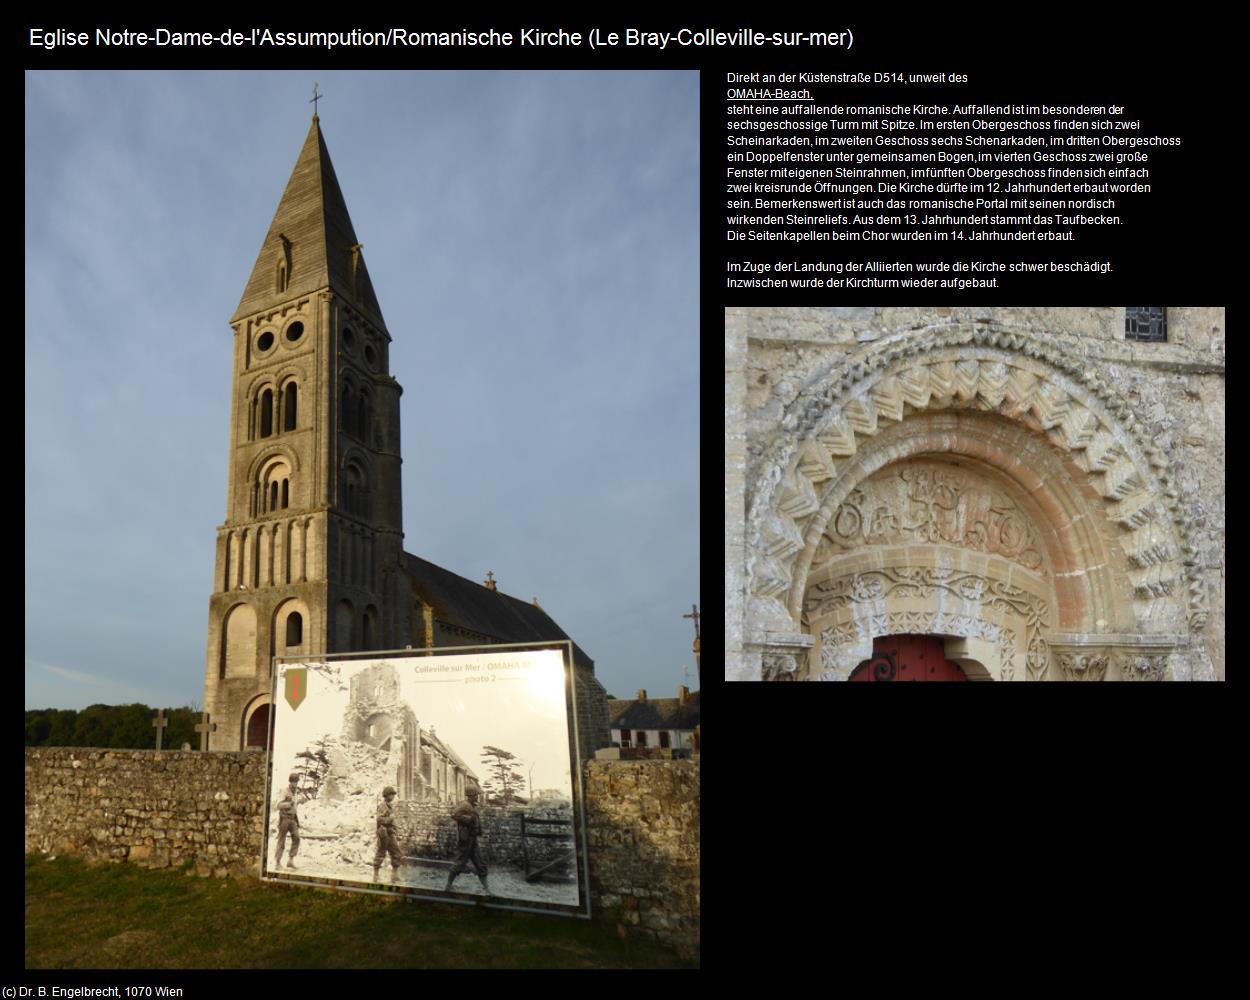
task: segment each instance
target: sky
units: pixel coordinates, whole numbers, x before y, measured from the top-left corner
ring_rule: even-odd
[[[129,703],[202,707],[209,598],[217,527],[225,521],[233,315],[310,124],[313,83],[318,84],[321,128],[391,336],[391,372],[401,385],[405,550],[479,582],[492,570],[500,591],[539,603],[588,654],[610,695],[673,697],[679,684],[697,687],[689,614],[698,592],[698,79],[696,73],[43,72],[26,74],[25,199],[25,699],[27,709]]]

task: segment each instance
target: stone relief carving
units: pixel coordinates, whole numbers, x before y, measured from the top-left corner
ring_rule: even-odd
[[[772,538],[799,535],[816,509],[803,501],[846,457],[856,455],[862,438],[869,438],[887,424],[903,420],[909,411],[960,406],[993,411],[1030,429],[1045,431],[1055,446],[1067,450],[1091,475],[1088,482],[1104,500],[1108,516],[1123,529],[1119,542],[1130,558],[1142,549],[1141,529],[1168,521],[1177,541],[1151,576],[1146,594],[1138,596],[1138,614],[1155,614],[1143,604],[1174,594],[1186,589],[1188,627],[1202,630],[1208,611],[1206,585],[1198,560],[1184,557],[1195,549],[1193,522],[1181,508],[1180,495],[1171,482],[1173,470],[1165,452],[1143,432],[1127,401],[1096,371],[1058,347],[1028,333],[991,326],[932,329],[898,342],[891,338],[869,348],[799,396],[783,417],[786,431],[761,451],[760,459],[779,489],[765,488],[749,506],[748,523],[759,536],[748,545],[767,549],[765,580],[788,577],[794,555],[767,550]],[[889,531],[888,521],[876,518],[877,506],[847,514],[840,522],[846,528],[858,517]],[[791,524],[764,523],[762,514],[779,511]],[[797,466],[789,458],[797,445],[805,449]],[[752,572],[751,591],[762,593]]]
[[[892,612],[874,615],[863,621],[853,621],[824,628],[821,632],[821,680],[844,680],[848,671],[839,661],[839,649],[856,644],[865,632],[873,636],[903,634],[929,634],[954,635],[983,640],[998,645],[1003,664],[1002,675],[1004,680],[1013,680],[1016,636],[1015,630],[967,616],[945,614],[940,612]]]
[[[1042,632],[1049,614],[1049,603],[1021,588],[976,574],[939,567],[898,567],[859,573],[814,585],[804,610],[813,619],[847,608],[891,598],[933,598],[945,593],[991,610],[1013,614],[1025,619],[1026,637],[1025,667],[1028,680],[1043,679],[1051,656]],[[825,673],[836,672],[839,646],[861,638],[868,629],[875,635],[909,632],[943,633],[994,640],[1002,647],[1004,663],[1010,665],[1014,677],[1014,632],[1010,632],[1010,641],[1003,640],[1004,629],[998,629],[976,617],[952,615],[942,612],[890,612],[822,629],[821,660]],[[996,629],[993,639],[988,629]]]
[[[816,583],[811,589],[803,610],[813,618],[851,605],[891,597],[932,597],[946,591],[966,601],[984,604],[1027,617],[1046,618],[1049,610],[1047,602],[1023,589],[1004,582],[965,571],[941,567],[892,567],[853,574],[833,580]]]
[[[864,545],[921,543],[953,545],[1002,556],[1037,572],[1043,565],[1040,539],[1028,519],[1005,494],[958,470],[931,463],[909,465],[869,479],[853,490],[833,515],[814,559],[814,570],[842,553]]]
[[[1066,680],[1081,680],[1104,681],[1110,656],[1105,652],[1100,653],[1056,653],[1056,660]]]
[[[795,656],[788,654],[765,654],[762,659],[762,679],[766,681],[791,681],[796,679],[797,669],[797,662]]]
[[[1119,663],[1122,679],[1128,681],[1134,680],[1153,681],[1162,681],[1167,663],[1167,654],[1118,653]]]

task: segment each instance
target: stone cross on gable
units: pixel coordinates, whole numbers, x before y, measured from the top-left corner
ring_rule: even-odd
[[[156,750],[162,749],[162,737],[163,729],[168,725],[168,721],[165,717],[164,709],[160,709],[152,722],[153,727],[157,729],[156,738]]]
[[[194,726],[195,730],[201,734],[201,751],[206,751],[207,749],[209,734],[217,729],[217,724],[209,722],[210,715],[207,711],[202,714],[202,721]]]

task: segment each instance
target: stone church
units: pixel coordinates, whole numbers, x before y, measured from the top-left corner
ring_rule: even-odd
[[[1225,678],[1224,308],[843,308],[732,308],[726,312],[726,671],[729,680],[1221,680]]]
[[[389,370],[389,333],[315,114],[231,323],[234,341],[226,522],[218,528],[207,643],[205,708],[215,726],[208,749],[234,750],[265,745],[268,723],[273,656],[568,639],[542,608],[499,592],[491,578],[481,585],[403,551],[399,384]],[[582,756],[607,743],[605,691],[595,678],[591,659],[574,643]]]

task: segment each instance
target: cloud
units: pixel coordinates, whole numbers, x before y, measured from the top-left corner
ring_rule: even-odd
[[[99,686],[105,686],[113,683],[113,678],[104,678],[85,672],[36,661],[26,660],[27,667],[35,667],[76,683],[81,683]]]
[[[323,79],[322,128],[391,333],[390,369],[405,390],[401,406],[405,549],[478,580],[491,568],[525,601],[534,596],[597,662],[603,682],[621,689],[671,687],[648,674],[690,647],[679,614],[698,598],[697,73],[335,73]],[[202,691],[206,619],[217,527],[226,515],[232,347],[228,323],[308,126],[306,73],[36,73],[26,76],[26,646],[38,661],[26,671],[54,705],[85,696],[109,703]],[[622,629],[619,608],[636,609]]]

